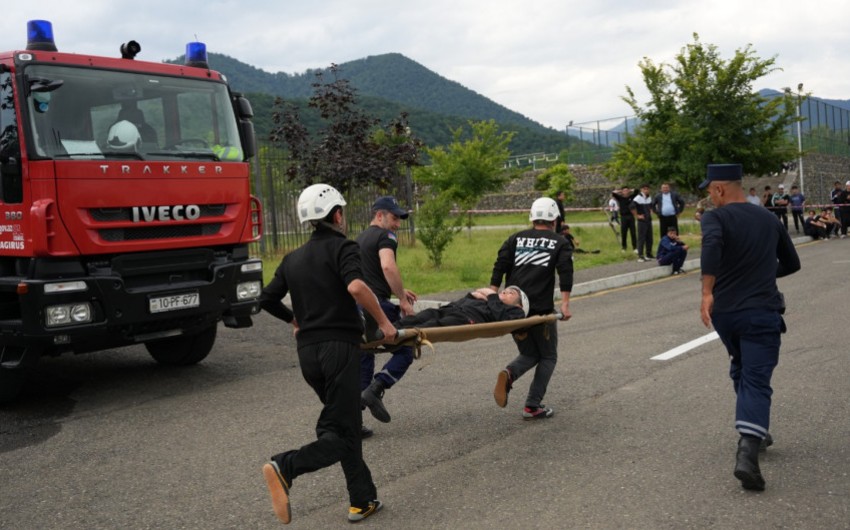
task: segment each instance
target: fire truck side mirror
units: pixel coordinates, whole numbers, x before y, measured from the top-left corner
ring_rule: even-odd
[[[249,120],[245,119],[239,119],[239,130],[240,138],[242,143],[244,156],[246,160],[252,158],[256,153],[256,137],[253,123]]]
[[[233,107],[237,115],[240,138],[241,139],[245,160],[252,158],[256,153],[256,138],[254,126],[251,120],[253,117],[253,111],[250,102],[241,94],[235,92],[232,96]]]
[[[252,107],[248,99],[240,94],[234,94],[233,98],[234,100],[234,106],[236,110],[237,116],[241,119],[252,119],[254,115],[253,112]]]

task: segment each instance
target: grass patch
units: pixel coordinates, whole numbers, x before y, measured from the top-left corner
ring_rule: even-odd
[[[494,228],[460,232],[449,246],[444,256],[444,261],[441,269],[435,269],[428,260],[425,247],[420,243],[413,245],[405,244],[399,247],[398,261],[406,287],[421,295],[489,286],[490,276],[497,253],[505,239],[518,230]],[[598,254],[574,253],[574,266],[577,271],[607,264],[635,260],[636,256],[632,252],[622,253],[620,247],[620,240],[607,225],[599,226],[573,226],[572,233],[580,241],[580,248],[588,251],[599,250]],[[680,223],[682,239],[690,246],[689,259],[699,255],[700,238],[699,227],[696,223]],[[264,259],[264,277],[266,284],[270,281],[280,261],[278,257]],[[654,242],[652,250],[654,254],[659,243],[657,220],[653,225]],[[528,225],[527,219],[513,224]],[[684,215],[682,219],[693,219]]]

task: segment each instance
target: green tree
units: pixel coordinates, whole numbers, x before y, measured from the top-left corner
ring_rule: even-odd
[[[657,64],[645,57],[639,64],[650,99],[645,109],[639,104],[632,89],[626,86],[628,94],[622,99],[631,106],[640,122],[635,132],[617,147],[607,168],[609,176],[654,184],[670,180],[685,189],[696,190],[708,163],[742,163],[746,173],[763,174],[776,170],[782,162],[796,158],[796,149],[786,134],[788,127],[796,122],[794,97],[789,93],[773,98],[766,98],[753,91],[752,86],[755,81],[778,69],[775,65],[775,58],[760,59],[750,45],[737,50],[730,60],[722,60],[715,46],[703,44],[695,32],[693,42],[682,49],[672,65]]]
[[[452,143],[446,148],[442,146],[426,150],[433,164],[415,169],[414,180],[430,189],[435,204],[425,211],[427,215],[420,215],[418,226],[419,237],[428,250],[432,263],[438,267],[441,262],[442,252],[451,241],[459,228],[459,222],[448,222],[452,204],[457,204],[462,214],[456,219],[464,219],[466,213],[487,193],[500,190],[511,176],[503,169],[510,154],[508,147],[514,132],[500,132],[494,120],[484,122],[469,122],[471,132],[467,136],[462,126],[454,130]],[[430,236],[422,236],[426,231]]]
[[[544,192],[546,196],[555,199],[560,191],[564,191],[566,203],[570,202],[574,197],[573,191],[576,181],[575,177],[572,173],[567,164],[559,163],[546,170],[536,177],[534,189]]]
[[[442,264],[442,257],[446,249],[460,229],[463,217],[450,215],[453,204],[447,194],[443,193],[429,199],[420,207],[417,213],[417,237],[422,242],[426,249],[427,256],[435,268],[439,269]]]

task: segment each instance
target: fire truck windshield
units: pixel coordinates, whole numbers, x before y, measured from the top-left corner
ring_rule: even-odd
[[[26,68],[27,97],[28,151],[30,159],[120,159],[171,160],[188,158],[242,160],[242,153],[237,125],[227,88],[224,84],[206,80],[77,67],[34,64]]]

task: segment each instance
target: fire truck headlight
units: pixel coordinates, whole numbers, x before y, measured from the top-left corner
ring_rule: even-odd
[[[261,281],[250,281],[248,282],[244,282],[237,285],[236,292],[237,300],[241,301],[258,298],[261,293]]]
[[[87,284],[83,281],[69,281],[67,282],[60,282],[46,283],[44,286],[44,291],[46,294],[57,293],[78,292],[87,290]]]
[[[92,321],[92,313],[90,303],[85,303],[63,304],[60,305],[48,306],[45,311],[45,323],[46,327],[53,327],[88,323]]]
[[[240,271],[243,273],[256,272],[262,272],[262,261],[253,261],[241,265]]]

